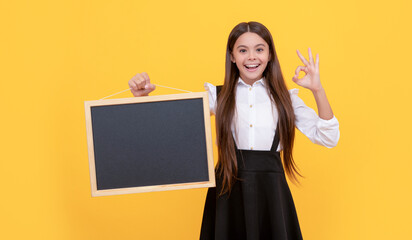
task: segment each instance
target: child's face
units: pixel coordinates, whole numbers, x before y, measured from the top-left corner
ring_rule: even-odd
[[[269,47],[265,40],[255,33],[250,32],[246,32],[239,37],[235,43],[231,57],[232,62],[235,62],[238,69],[240,73],[240,77],[248,84],[252,84],[256,81],[262,78],[262,75],[265,69],[270,58]]]

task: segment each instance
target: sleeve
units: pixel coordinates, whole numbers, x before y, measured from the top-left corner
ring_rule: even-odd
[[[302,99],[298,97],[298,88],[289,90],[296,119],[295,120],[296,127],[314,143],[320,145],[331,148],[336,146],[340,138],[339,123],[335,116],[331,119],[327,120],[320,118],[316,112],[312,109],[305,105]]]
[[[208,92],[209,103],[210,113],[211,115],[215,115],[216,105],[216,86],[215,86],[211,84],[206,82],[204,85],[205,90]]]

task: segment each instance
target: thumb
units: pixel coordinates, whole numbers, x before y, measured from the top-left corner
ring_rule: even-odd
[[[151,91],[155,90],[156,86],[153,84],[150,83],[145,85],[145,90],[150,90]]]

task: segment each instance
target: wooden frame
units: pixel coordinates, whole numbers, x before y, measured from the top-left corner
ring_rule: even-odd
[[[215,179],[213,155],[212,139],[211,134],[210,113],[208,100],[208,96],[206,92],[201,92],[197,93],[190,93],[169,95],[153,96],[140,97],[117,99],[90,101],[85,101],[85,114],[89,162],[92,197],[99,196],[136,193],[145,192],[185,189],[208,187],[215,187]],[[209,181],[199,182],[175,183],[160,185],[154,185],[134,187],[128,187],[122,188],[101,190],[97,189],[96,167],[95,160],[95,151],[93,135],[92,116],[91,108],[98,106],[106,106],[128,104],[132,104],[156,102],[191,99],[199,99],[199,98],[203,100],[203,112],[205,127],[204,129],[206,138],[207,161]]]

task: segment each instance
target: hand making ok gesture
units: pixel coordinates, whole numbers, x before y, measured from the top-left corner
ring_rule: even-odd
[[[295,83],[303,87],[311,90],[312,91],[316,91],[321,90],[322,86],[320,82],[319,69],[319,54],[316,55],[316,62],[314,62],[312,55],[311,49],[310,48],[308,49],[309,55],[309,62],[303,57],[301,53],[297,49],[297,53],[299,57],[304,64],[306,66],[298,66],[295,71],[295,74],[292,79]],[[299,79],[300,78],[298,78],[300,70],[301,71],[305,72],[305,76]]]

